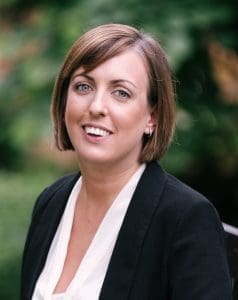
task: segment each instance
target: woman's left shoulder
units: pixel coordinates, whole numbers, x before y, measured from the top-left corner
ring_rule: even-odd
[[[222,229],[221,222],[219,215],[216,209],[209,199],[201,193],[194,189],[189,186],[177,178],[168,173],[167,180],[163,195],[168,203],[176,216],[177,221],[177,225],[184,222],[189,226],[193,224],[198,224],[202,230],[202,227],[213,226],[220,230]]]
[[[167,180],[165,190],[166,191],[174,197],[181,203],[179,204],[189,205],[193,204],[206,203],[210,201],[200,192],[194,189],[176,177],[168,173],[167,174]]]
[[[149,164],[148,163],[144,178],[141,182],[144,189],[151,195],[157,195],[158,213],[163,212],[170,218],[180,218],[180,216],[189,214],[194,212],[198,213],[199,212],[206,214],[212,214],[218,217],[217,211],[211,202],[200,192],[194,189],[186,184],[176,177],[167,172],[167,171],[156,162],[153,162]]]

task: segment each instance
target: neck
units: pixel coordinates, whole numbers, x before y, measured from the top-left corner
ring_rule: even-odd
[[[90,166],[81,162],[80,166],[80,170],[82,175],[82,184],[80,196],[86,201],[96,205],[103,205],[110,206],[112,202],[123,187],[128,181],[131,177],[138,169],[141,165],[139,163],[135,163],[130,165],[118,167],[114,167],[110,165],[109,167],[105,166],[106,165],[100,166]]]

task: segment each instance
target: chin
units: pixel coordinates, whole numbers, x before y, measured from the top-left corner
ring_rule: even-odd
[[[104,154],[105,155],[90,155],[89,153],[85,154],[79,153],[81,154],[77,154],[79,161],[82,162],[94,164],[100,164],[104,163],[104,164],[109,162],[110,160],[109,156]]]

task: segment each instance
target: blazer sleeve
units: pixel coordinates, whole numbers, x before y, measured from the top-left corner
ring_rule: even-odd
[[[198,201],[191,201],[193,204],[183,211],[180,215],[177,222],[176,231],[174,235],[172,249],[170,255],[170,271],[171,299],[174,300],[232,300],[231,289],[231,283],[229,275],[224,237],[224,231],[216,211],[210,202],[200,195]]]

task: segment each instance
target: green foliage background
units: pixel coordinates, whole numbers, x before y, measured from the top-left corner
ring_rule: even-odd
[[[78,36],[92,26],[108,22],[128,23],[143,29],[158,37],[166,50],[173,70],[177,97],[177,130],[174,143],[162,163],[168,170],[205,194],[216,206],[222,219],[238,227],[238,186],[238,61],[237,16],[238,2],[234,0],[221,1],[159,0],[144,1],[140,0],[75,0],[65,1],[1,0],[0,5],[0,205],[0,253],[0,299],[18,299],[20,257],[33,203],[41,189],[63,173],[76,168],[73,163],[63,159],[64,155],[57,157],[50,147],[52,131],[49,114],[50,99],[55,76],[69,47]]]

